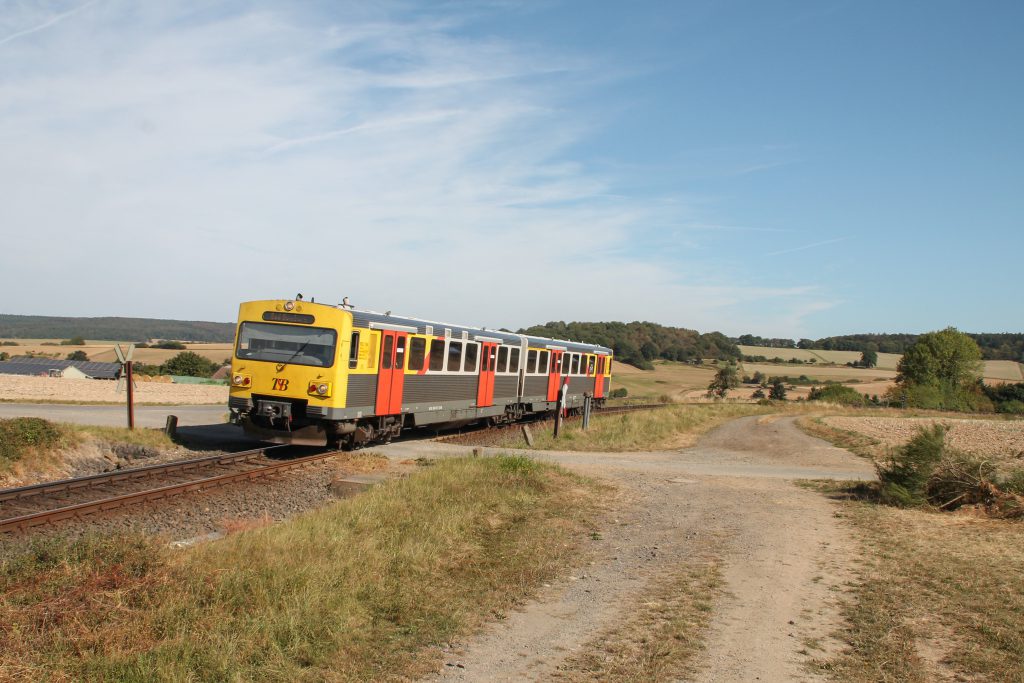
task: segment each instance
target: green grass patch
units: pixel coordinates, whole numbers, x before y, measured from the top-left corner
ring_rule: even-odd
[[[881,506],[863,502],[848,502],[844,514],[858,532],[864,546],[858,572],[860,576],[844,609],[849,626],[841,635],[850,647],[837,657],[818,664],[836,680],[856,682],[958,680],[1024,681],[1024,633],[1021,629],[1021,616],[1024,612],[1024,548],[1021,523]]]
[[[67,426],[50,422],[41,418],[23,417],[22,418],[0,419],[0,473],[10,472],[17,464],[27,461],[34,461],[47,456],[54,451],[74,443],[77,439],[75,432]]]
[[[536,586],[578,560],[600,492],[598,485],[553,466],[518,457],[446,459],[409,477],[386,481],[365,493],[281,524],[234,534],[222,540],[176,553],[146,539],[88,539],[68,544],[49,541],[0,567],[0,679],[153,681],[157,680],[334,681],[390,679],[423,675],[437,664],[427,647],[447,641],[526,598]]]

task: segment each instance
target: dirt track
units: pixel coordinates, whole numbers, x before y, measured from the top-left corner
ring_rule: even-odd
[[[536,600],[467,641],[445,649],[446,665],[433,680],[481,681],[545,680],[574,673],[563,666],[574,654],[591,647],[602,632],[629,618],[653,581],[697,556],[712,556],[724,562],[724,590],[715,605],[705,648],[694,665],[696,681],[773,681],[816,680],[804,665],[823,652],[806,647],[834,648],[828,637],[837,624],[836,597],[847,577],[843,569],[852,554],[852,542],[835,518],[835,505],[817,493],[797,487],[790,480],[808,478],[870,479],[873,471],[869,463],[800,432],[789,418],[754,417],[736,420],[707,435],[696,447],[676,452],[619,454],[550,452],[541,455],[585,474],[611,480],[621,491],[590,562],[577,567],[566,581],[546,588]],[[405,442],[385,448],[391,458],[462,452],[463,447]]]

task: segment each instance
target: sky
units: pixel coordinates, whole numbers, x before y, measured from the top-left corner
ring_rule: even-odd
[[[953,325],[968,331],[1022,331],[1024,267],[1024,3],[1013,1],[579,2],[490,0],[450,2],[0,2],[0,313],[233,321],[240,301],[296,295],[437,320],[512,329],[553,320],[645,320],[706,331],[798,338],[861,332],[921,332]]]

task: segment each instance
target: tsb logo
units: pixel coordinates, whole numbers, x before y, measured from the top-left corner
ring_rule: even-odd
[[[288,389],[289,379],[275,378],[273,382],[273,390],[280,391],[285,391]]]

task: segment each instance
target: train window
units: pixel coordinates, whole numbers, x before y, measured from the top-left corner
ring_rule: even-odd
[[[520,361],[520,348],[512,348],[510,351],[510,356],[509,371],[514,373],[518,373]]]
[[[399,370],[405,370],[405,354],[407,339],[406,337],[397,337],[396,341],[395,364],[395,368]]]
[[[349,368],[352,369],[357,367],[358,364],[360,332],[353,332],[351,336],[349,363]]]
[[[508,351],[509,351],[508,347],[500,346],[498,351],[496,372],[502,373],[507,371]]]
[[[478,345],[474,343],[467,343],[465,351],[465,365],[464,370],[467,372],[476,372],[477,362]]]
[[[538,372],[541,374],[548,374],[549,358],[549,351],[545,350],[539,352],[538,361]]]
[[[606,373],[610,375],[611,374],[612,366],[612,358],[608,358],[607,360],[607,364]]]
[[[595,357],[589,355],[588,360],[588,366],[587,375],[593,375],[595,371]]]
[[[438,372],[443,371],[444,367],[445,349],[445,342],[441,339],[433,339],[431,343],[429,359],[429,370],[432,372]]]
[[[580,364],[580,359],[578,354],[572,354],[572,358],[571,365],[570,374],[575,375],[579,374]]]
[[[390,335],[387,335],[384,340],[381,362],[381,369],[391,369],[392,364],[394,341],[394,337]]]
[[[419,337],[413,337],[410,342],[409,349],[409,370],[417,371],[421,371],[424,365],[426,349],[426,339]]]
[[[452,372],[458,372],[461,370],[462,354],[462,342],[450,342],[448,352],[447,371]]]
[[[532,349],[528,350],[527,357],[527,361],[526,374],[534,374],[537,370],[537,351]]]
[[[566,375],[570,374],[571,362],[571,358],[572,354],[567,353],[563,353],[562,357],[561,370],[561,375]]]

